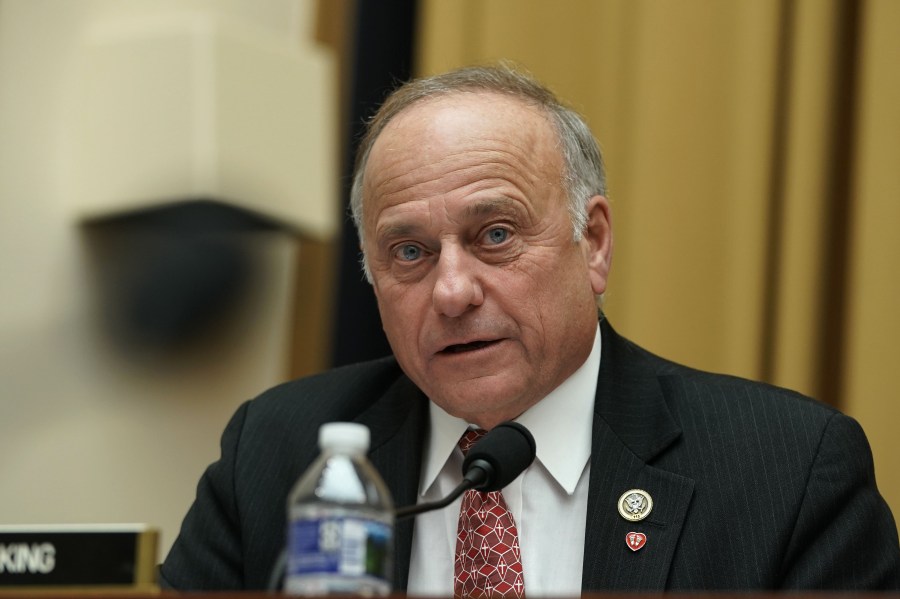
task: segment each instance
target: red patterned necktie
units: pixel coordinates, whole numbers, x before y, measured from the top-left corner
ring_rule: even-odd
[[[520,599],[524,597],[524,582],[517,528],[512,515],[500,491],[485,493],[469,489],[464,494],[460,512],[455,558],[454,593],[456,597],[512,597]],[[465,455],[475,442],[485,434],[485,430],[469,430],[462,436],[459,445]]]

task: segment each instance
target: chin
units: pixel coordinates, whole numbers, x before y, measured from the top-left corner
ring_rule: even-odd
[[[509,420],[524,412],[527,407],[521,407],[527,403],[523,398],[524,388],[520,385],[499,385],[495,382],[485,383],[477,383],[473,382],[451,383],[449,388],[454,390],[449,394],[444,394],[437,398],[431,395],[436,404],[453,416],[478,424],[488,415],[493,420],[500,413],[502,420]]]

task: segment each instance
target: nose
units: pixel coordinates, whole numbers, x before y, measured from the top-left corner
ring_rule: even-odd
[[[481,305],[484,299],[483,290],[479,281],[477,269],[478,265],[477,260],[458,247],[444,247],[440,253],[435,270],[436,276],[433,292],[433,306],[437,313],[449,317],[459,317],[473,306]]]

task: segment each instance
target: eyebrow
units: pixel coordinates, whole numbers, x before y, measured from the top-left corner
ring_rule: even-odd
[[[463,209],[463,216],[467,219],[499,214],[507,214],[513,217],[521,212],[518,203],[507,197],[498,197],[475,201]],[[385,225],[376,229],[376,238],[384,240],[414,235],[422,229],[421,224],[403,222]]]
[[[418,225],[403,223],[401,224],[393,224],[382,227],[376,228],[376,238],[384,239],[409,236],[420,229]]]
[[[516,202],[509,198],[505,197],[499,197],[476,201],[464,209],[464,215],[467,217],[482,216],[494,214],[518,214],[519,210]]]

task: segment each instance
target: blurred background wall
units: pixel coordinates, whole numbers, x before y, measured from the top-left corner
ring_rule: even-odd
[[[336,64],[331,51],[315,42],[316,13],[313,3],[293,0],[77,0],[0,0],[0,440],[6,457],[0,460],[0,524],[29,523],[145,522],[162,528],[162,555],[174,539],[203,469],[218,456],[218,436],[238,404],[291,375],[295,341],[317,349],[306,354],[304,369],[319,369],[330,360],[318,341],[323,314],[315,299],[322,289],[322,269],[308,268],[309,255],[334,236],[337,221]]]
[[[164,554],[192,497],[197,477],[217,453],[217,438],[236,404],[279,380],[387,352],[371,293],[358,272],[356,238],[343,213],[354,141],[364,119],[399,79],[504,58],[526,67],[587,116],[606,156],[617,248],[606,309],[616,329],[652,350],[691,365],[790,386],[839,407],[861,421],[872,443],[881,491],[900,514],[900,416],[892,370],[900,337],[900,243],[891,235],[900,218],[900,37],[900,5],[892,0],[679,0],[452,0],[266,0],[79,0],[0,0],[0,385],[0,437],[11,454],[0,462],[0,522],[144,521],[162,526]],[[147,22],[182,24],[178,38],[159,48],[198,45],[206,58],[182,80],[189,113],[172,120],[192,152],[130,149],[114,172],[103,174],[102,143],[86,157],[76,150],[98,132],[78,114],[90,113],[100,126],[122,116],[116,101],[98,114],[83,81],[85,48],[147,32]],[[239,79],[269,48],[288,49],[295,89],[264,79]],[[129,191],[132,181],[118,170],[153,159],[177,172],[168,179],[145,167],[152,192]],[[133,258],[162,253],[161,236],[199,259],[161,268]],[[187,306],[180,317],[148,319],[166,334],[148,337],[132,316],[153,311],[157,304]],[[164,282],[208,280],[205,294],[167,299]],[[265,98],[291,96],[305,103],[269,107]],[[172,100],[144,94],[147,110]],[[84,172],[98,172],[93,187],[78,178]],[[134,298],[155,298],[149,308]]]

